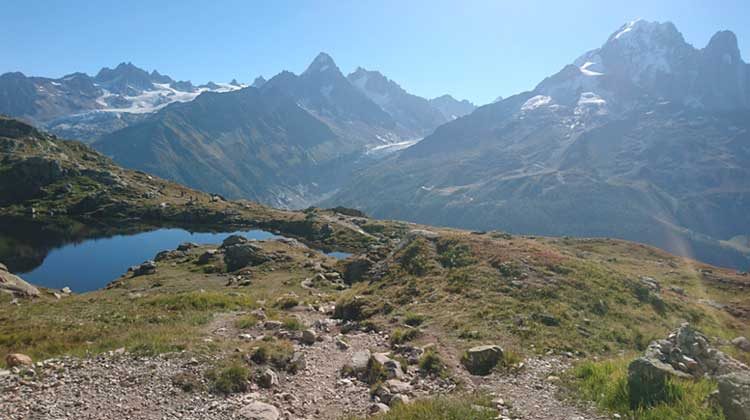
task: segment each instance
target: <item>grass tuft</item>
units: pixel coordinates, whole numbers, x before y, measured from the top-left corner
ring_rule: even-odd
[[[705,378],[697,381],[681,380],[674,380],[667,382],[669,401],[650,407],[642,407],[632,410],[630,406],[630,401],[627,383],[627,367],[630,360],[624,359],[615,359],[601,362],[584,362],[577,366],[573,371],[572,385],[583,399],[594,401],[602,409],[623,415],[627,418],[642,420],[715,420],[724,418],[720,409],[708,403],[710,394],[716,389],[716,383]]]

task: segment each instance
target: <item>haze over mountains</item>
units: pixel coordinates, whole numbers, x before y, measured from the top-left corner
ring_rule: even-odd
[[[317,203],[355,207],[377,216],[459,227],[551,235],[612,236],[653,244],[679,254],[697,257],[716,264],[747,268],[750,243],[750,66],[742,61],[734,33],[720,30],[701,50],[686,43],[674,24],[638,21],[622,25],[598,48],[585,53],[531,90],[479,107],[446,95],[432,100],[415,96],[377,71],[359,68],[346,77],[330,56],[321,52],[301,75],[285,71],[267,80],[258,76],[249,87],[237,84],[195,86],[124,64],[91,77],[78,73],[55,80],[10,73],[0,76],[0,113],[26,118],[60,135],[96,141],[94,146],[124,166],[150,172],[203,190],[284,207],[302,207]]]

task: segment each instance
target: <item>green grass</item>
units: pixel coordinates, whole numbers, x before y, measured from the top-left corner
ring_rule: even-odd
[[[427,399],[417,400],[409,404],[402,404],[393,408],[387,413],[371,417],[380,420],[489,420],[497,418],[497,411],[491,405],[490,397],[482,396],[467,396],[438,397]]]
[[[195,344],[203,345],[200,339],[205,326],[216,313],[242,309],[252,309],[255,305],[253,299],[246,295],[215,291],[167,293],[151,297],[134,298],[121,291],[106,291],[85,295],[70,296],[60,300],[41,300],[26,302],[18,307],[7,305],[0,308],[0,355],[15,352],[26,353],[36,360],[63,355],[87,356],[122,347],[139,354],[155,354],[188,349]]]
[[[628,359],[616,359],[600,362],[583,362],[572,370],[571,385],[581,398],[595,402],[600,408],[636,420],[715,420],[724,418],[719,408],[707,404],[710,393],[716,389],[716,384],[709,380],[690,381],[680,380],[668,381],[668,401],[651,407],[642,407],[631,411],[627,379],[627,373]]]
[[[269,338],[271,339],[256,342],[257,347],[256,347],[251,355],[251,360],[258,364],[270,364],[279,369],[285,370],[289,368],[289,363],[294,354],[294,347],[291,342],[284,340],[278,340],[274,338]]]

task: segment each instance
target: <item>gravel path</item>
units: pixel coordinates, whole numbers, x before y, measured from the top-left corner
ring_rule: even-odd
[[[524,367],[520,372],[513,374],[496,374],[483,378],[471,377],[471,381],[480,389],[486,390],[501,399],[505,404],[498,405],[502,419],[564,420],[595,420],[609,418],[600,414],[592,407],[582,405],[572,401],[565,400],[560,397],[559,379],[556,375],[570,367],[570,363],[565,359],[557,357],[544,357],[524,360]]]
[[[238,419],[242,408],[254,402],[264,402],[277,407],[282,419],[335,419],[347,414],[365,415],[373,404],[368,385],[351,378],[341,378],[340,369],[360,350],[387,351],[387,336],[377,333],[353,332],[344,337],[350,348],[341,348],[336,342],[339,329],[333,323],[322,323],[327,326],[317,330],[321,339],[311,345],[296,344],[296,350],[305,354],[306,367],[295,374],[279,373],[279,384],[271,389],[262,389],[253,383],[248,393],[223,397],[200,391],[186,392],[172,383],[176,375],[186,375],[205,385],[204,372],[211,367],[210,361],[198,361],[180,353],[151,357],[138,357],[122,352],[113,352],[89,359],[60,358],[37,363],[33,375],[0,373],[0,420],[72,419],[81,420],[149,419]],[[549,357],[542,359],[528,359],[521,371],[514,374],[496,373],[486,377],[471,376],[461,369],[455,373],[472,389],[481,389],[491,393],[504,401],[498,407],[502,419],[534,419],[545,420],[576,419],[605,419],[592,409],[559,399],[558,381],[553,376],[569,367],[569,361],[562,358]],[[233,325],[233,314],[218,317],[207,330],[208,334],[217,340],[241,334],[262,335],[262,330],[237,330]],[[411,383],[410,397],[416,398],[453,389],[420,378],[411,366],[406,380]],[[298,313],[307,326],[324,319],[324,315],[313,312]]]

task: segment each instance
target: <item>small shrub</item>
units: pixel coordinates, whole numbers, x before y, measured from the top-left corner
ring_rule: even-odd
[[[287,295],[278,298],[273,305],[282,309],[290,309],[300,304],[300,302],[298,297],[291,295]]]
[[[443,362],[435,350],[429,349],[420,357],[418,365],[421,371],[429,375],[433,375],[438,376],[442,374],[444,370],[444,366]]]
[[[286,370],[294,354],[294,347],[289,341],[268,340],[270,341],[262,341],[258,342],[258,345],[250,355],[250,359],[257,364],[264,364],[268,363],[279,369]]]
[[[172,380],[172,384],[185,392],[193,392],[198,390],[202,388],[201,382],[197,376],[191,373],[182,372],[173,376]]]
[[[261,320],[257,316],[250,314],[237,319],[235,322],[235,326],[239,329],[248,329],[253,327]]]
[[[399,345],[417,338],[420,333],[419,329],[397,329],[392,332],[390,339],[390,345]]]
[[[291,316],[283,319],[282,324],[283,328],[293,331],[298,331],[304,329],[305,326],[297,317]]]
[[[249,388],[249,378],[250,372],[248,368],[238,363],[235,363],[224,368],[211,370],[207,374],[210,385],[210,390],[215,393],[226,395],[237,393],[247,392]]]
[[[478,340],[482,338],[482,336],[480,332],[476,330],[464,330],[459,333],[458,339],[469,340]]]
[[[373,358],[369,359],[363,380],[371,386],[374,391],[376,385],[388,379],[387,373],[384,367]]]
[[[421,314],[418,314],[409,312],[405,314],[404,321],[405,324],[414,327],[416,327],[420,325],[424,322],[425,318],[425,316]]]

